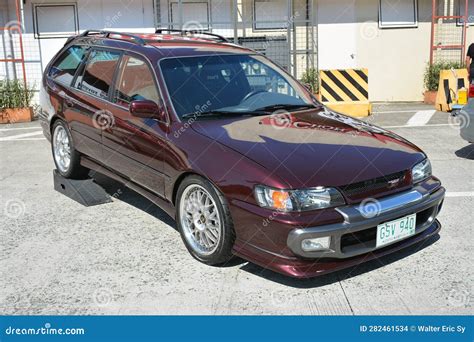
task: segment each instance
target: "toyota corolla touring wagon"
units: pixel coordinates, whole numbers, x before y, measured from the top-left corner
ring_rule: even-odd
[[[439,233],[440,223],[435,219],[442,206],[445,191],[438,179],[432,175],[430,161],[419,148],[392,132],[334,112],[320,104],[307,88],[262,54],[228,42],[225,38],[212,34],[159,29],[155,34],[130,34],[105,31],[88,31],[71,38],[46,67],[41,90],[41,121],[45,136],[51,141],[53,159],[58,172],[65,178],[83,178],[91,169],[119,181],[151,200],[176,220],[179,231],[188,250],[197,260],[210,265],[222,265],[235,255],[269,269],[294,277],[312,277],[358,264],[404,248]]]

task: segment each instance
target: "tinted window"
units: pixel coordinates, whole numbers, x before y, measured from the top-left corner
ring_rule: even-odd
[[[195,112],[197,108],[201,108],[205,104],[208,111],[217,110],[243,113],[263,107],[275,105],[300,105],[311,104],[311,100],[306,94],[301,92],[301,87],[290,77],[275,65],[263,57],[256,55],[217,55],[211,56],[163,59],[160,64],[167,87],[172,99],[174,107],[179,116]]]
[[[55,80],[66,85],[70,85],[77,69],[82,61],[85,57],[86,53],[86,48],[79,46],[72,46],[61,55],[51,68],[49,72],[49,76]]]
[[[93,50],[90,55],[84,69],[76,80],[75,87],[100,98],[107,99],[109,90],[111,86],[118,61],[120,57],[120,53],[116,52],[100,50]]]
[[[120,105],[126,107],[134,100],[151,100],[159,104],[159,95],[154,80],[152,72],[148,65],[143,60],[128,56],[124,56],[121,69],[117,78],[115,102]]]

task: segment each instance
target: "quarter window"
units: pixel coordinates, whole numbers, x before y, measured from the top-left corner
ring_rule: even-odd
[[[120,57],[120,53],[116,52],[101,50],[93,50],[91,53],[84,69],[77,78],[75,82],[75,87],[97,97],[104,99],[108,98],[109,90],[113,81],[114,74]]]
[[[56,81],[65,85],[70,85],[74,76],[76,71],[86,55],[86,49],[81,46],[72,46],[60,56],[58,60],[54,63],[49,72],[49,76]]]
[[[126,107],[134,100],[150,100],[159,103],[159,97],[158,93],[151,69],[149,67],[144,60],[129,56],[124,56],[122,63],[122,67],[117,78],[116,93],[113,100],[119,105]]]

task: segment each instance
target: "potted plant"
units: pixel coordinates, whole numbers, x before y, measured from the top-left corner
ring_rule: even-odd
[[[440,72],[442,70],[459,69],[463,67],[461,63],[457,62],[438,62],[431,64],[427,64],[424,75],[424,85],[425,89],[424,96],[424,103],[429,104],[435,104],[436,102],[437,93],[439,84]]]
[[[34,87],[30,87],[20,80],[0,80],[0,123],[4,123],[27,122],[32,120],[33,116],[33,110],[31,106],[31,101],[34,93]]]
[[[307,86],[311,91],[313,94],[317,95],[319,91],[319,74],[316,68],[308,68],[303,74],[301,78],[301,82]]]

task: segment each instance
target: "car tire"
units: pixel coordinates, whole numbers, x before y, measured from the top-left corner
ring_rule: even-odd
[[[66,178],[77,179],[82,179],[87,178],[89,170],[80,164],[80,153],[75,149],[70,131],[67,124],[61,120],[56,120],[53,125],[51,137],[51,146],[53,158],[56,168],[60,175]]]
[[[192,256],[203,263],[210,265],[220,265],[231,260],[233,256],[232,249],[235,239],[235,233],[231,216],[227,202],[224,196],[214,185],[204,178],[194,175],[185,178],[181,183],[178,189],[177,196],[177,225],[183,241],[186,247]]]

